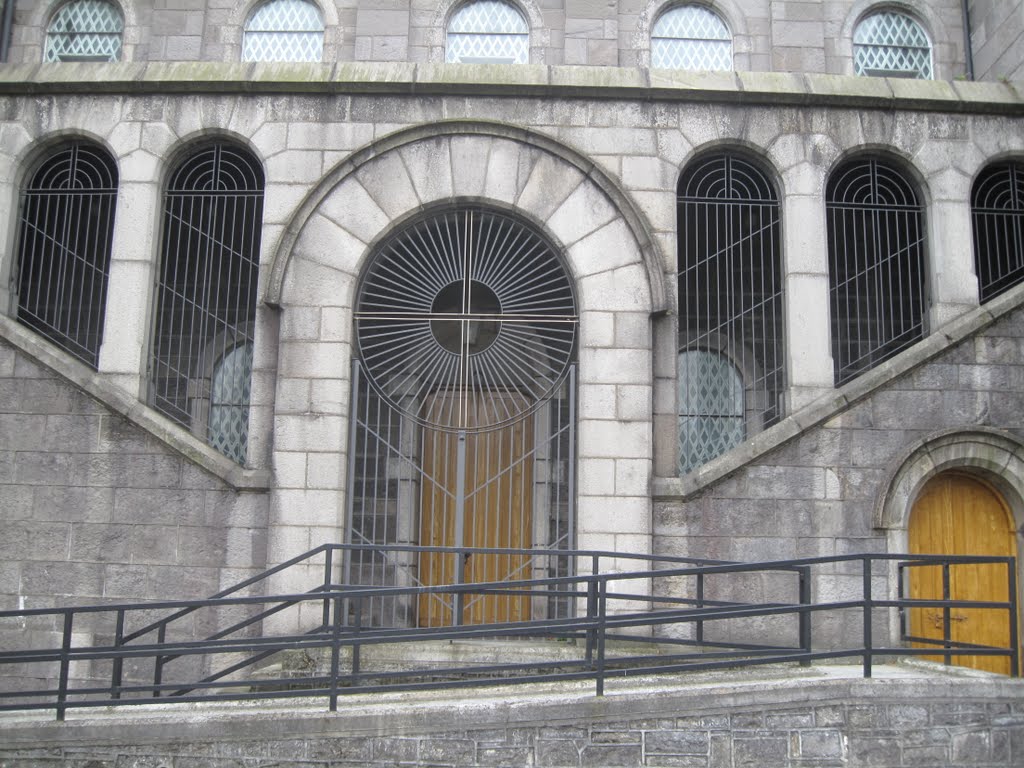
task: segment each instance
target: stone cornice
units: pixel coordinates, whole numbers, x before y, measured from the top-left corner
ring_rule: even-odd
[[[320,64],[181,62],[97,64],[87,63],[0,65],[0,95],[113,94],[136,95],[169,94],[256,94],[462,96],[617,99],[781,106],[850,107],[861,109],[915,110],[1024,116],[1024,95],[1020,83],[912,80],[816,74],[760,72],[697,72],[608,67],[472,64],[436,64],[349,62]]]

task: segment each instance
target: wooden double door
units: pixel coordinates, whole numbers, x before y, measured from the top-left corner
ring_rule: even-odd
[[[528,549],[533,545],[534,505],[534,415],[529,414],[498,428],[477,429],[476,425],[493,423],[495,412],[520,413],[527,410],[523,396],[515,392],[435,393],[427,404],[426,423],[442,423],[457,411],[460,430],[422,429],[422,469],[419,540],[421,546]],[[463,596],[461,615],[457,614],[459,603],[452,594],[425,593],[419,597],[417,615],[420,626],[442,626],[520,621],[530,618],[531,597],[525,594],[469,592]],[[466,559],[452,553],[421,553],[417,576],[423,586],[511,581],[530,578],[532,568],[529,554],[474,554]]]
[[[987,483],[974,476],[957,472],[945,472],[927,482],[912,510],[909,525],[909,550],[913,554],[1016,556],[1017,548],[1012,514],[1001,495]],[[1006,647],[1010,636],[1010,621],[1019,621],[1019,617],[1009,617],[1006,610],[979,608],[954,608],[950,615],[950,637],[951,641]],[[1009,588],[1006,567],[1000,564],[965,564],[950,566],[949,582],[950,598],[956,600],[1007,601]],[[911,567],[909,593],[911,598],[943,599],[943,576],[941,567]],[[921,608],[910,611],[910,630],[912,635],[938,640],[943,640],[944,615],[941,608]],[[955,664],[1009,675],[1011,662],[1007,657],[966,655],[952,657]],[[925,657],[939,661],[941,656]],[[929,643],[918,647],[935,647]]]

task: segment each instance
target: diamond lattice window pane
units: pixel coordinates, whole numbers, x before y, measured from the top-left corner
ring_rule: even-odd
[[[681,473],[686,473],[725,452],[744,439],[744,385],[740,373],[728,358],[719,353],[703,350],[680,353],[678,360],[679,416],[679,468]]]
[[[509,4],[495,0],[479,0],[465,5],[455,13],[449,24],[447,38],[446,59],[448,63],[472,62],[527,63],[529,56],[529,28],[523,16]]]
[[[700,6],[688,5],[674,7],[659,17],[652,30],[651,51],[651,66],[655,68],[705,70],[729,70],[733,68],[731,35],[724,21],[710,9]]]
[[[227,353],[216,366],[212,379],[208,428],[210,445],[239,464],[244,463],[247,445],[248,420],[253,359],[253,344],[245,344],[236,347]]]
[[[120,57],[122,46],[123,20],[119,11],[113,4],[104,0],[75,0],[61,8],[52,20],[47,33],[44,62],[91,61],[117,61]]]
[[[858,24],[854,34],[854,72],[859,75],[910,77],[920,79],[932,79],[931,44],[923,28],[911,18],[903,14],[887,11],[870,15]]]
[[[324,24],[318,8],[306,0],[273,0],[258,8],[250,17],[246,24],[243,42],[242,61],[317,62],[323,59]]]

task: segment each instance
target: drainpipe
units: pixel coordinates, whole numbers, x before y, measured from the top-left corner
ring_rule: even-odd
[[[966,76],[967,80],[974,81],[974,72],[973,53],[971,39],[971,28],[969,10],[969,0],[962,0],[961,6],[963,23]]]
[[[0,20],[0,63],[7,63],[12,32],[14,8],[17,0],[3,0],[3,11],[2,20]]]

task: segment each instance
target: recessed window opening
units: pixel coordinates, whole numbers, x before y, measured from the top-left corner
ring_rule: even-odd
[[[475,0],[460,7],[451,18],[447,30],[446,63],[495,63],[524,64],[529,62],[529,27],[523,15],[512,5],[501,0]]]
[[[243,39],[242,61],[291,62],[320,62],[323,56],[324,23],[319,8],[307,0],[272,0],[256,8],[246,21]]]
[[[972,192],[972,215],[975,263],[982,303],[988,301],[1024,280],[1024,163],[1017,161],[996,163],[985,169],[976,180]]]
[[[837,387],[870,369],[923,338],[925,331],[924,225],[922,208],[915,188],[895,166],[880,158],[856,158],[841,165],[830,177],[825,194],[829,255],[832,350]]]
[[[47,31],[43,62],[111,62],[120,60],[124,23],[120,10],[112,3],[105,0],[73,0],[60,8],[51,21]]]
[[[18,260],[12,283],[19,322],[42,334],[91,367],[96,368],[102,339],[118,180],[117,169],[113,159],[101,148],[83,142],[74,142],[52,149],[39,163],[23,189],[19,227]]]
[[[679,250],[678,259],[679,322],[678,391],[679,422],[678,467],[683,475],[741,442],[745,437],[778,421],[783,411],[784,376],[783,305],[779,202],[774,187],[760,167],[739,156],[727,153],[707,156],[691,164],[680,178],[678,193]]]
[[[197,149],[180,164],[170,178],[165,196],[161,270],[157,291],[157,310],[151,364],[150,398],[154,407],[200,436],[225,455],[241,463],[245,458],[257,282],[262,218],[264,177],[261,167],[249,153],[224,141]]]
[[[731,33],[722,18],[709,8],[699,5],[679,5],[671,8],[660,16],[652,29],[651,40],[651,66],[655,68],[695,70],[733,70]]]
[[[854,71],[858,75],[929,79],[933,78],[931,43],[926,32],[917,21],[902,13],[887,10],[869,14],[858,23],[854,32]]]

